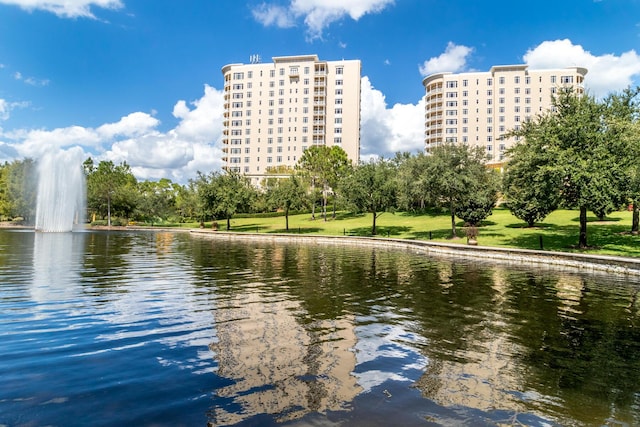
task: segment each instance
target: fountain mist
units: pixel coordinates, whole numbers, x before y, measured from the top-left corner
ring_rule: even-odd
[[[84,154],[80,148],[75,148],[64,151],[52,152],[47,153],[39,159],[38,168],[38,189],[35,227],[37,231],[52,232],[69,232],[73,230],[75,224],[82,224],[85,207],[85,183],[82,165]]]

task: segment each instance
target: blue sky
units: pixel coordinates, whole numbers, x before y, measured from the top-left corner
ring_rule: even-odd
[[[398,151],[416,151],[423,148],[423,77],[431,72],[487,70],[493,65],[527,63],[533,68],[583,66],[589,69],[586,85],[596,97],[640,83],[640,0],[483,1],[473,0],[153,0],[0,0],[0,161],[40,156],[45,150],[78,147],[97,160],[128,161],[139,180],[166,177],[182,184],[197,173],[219,169],[222,102],[222,65],[249,61],[250,55],[258,54],[268,63],[273,56],[316,54],[323,60],[356,59],[362,60],[362,157],[389,156]]]

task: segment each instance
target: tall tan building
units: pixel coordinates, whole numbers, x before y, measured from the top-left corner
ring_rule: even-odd
[[[519,128],[523,122],[532,119],[536,115],[552,108],[552,96],[562,87],[573,87],[579,94],[584,92],[583,84],[587,69],[579,67],[557,69],[529,70],[527,65],[493,66],[489,72],[449,73],[438,73],[426,77],[423,82],[426,91],[425,106],[425,145],[426,151],[443,143],[462,143],[483,148],[486,152],[489,164],[499,165],[504,161],[506,150],[516,142],[515,137],[508,138],[504,136],[507,132]]]
[[[231,64],[222,67],[224,79],[224,107],[223,158],[224,168],[241,173],[250,178],[253,185],[259,185],[262,179],[273,174],[282,175],[296,164],[305,149],[313,145],[341,146],[353,161],[358,162],[360,151],[360,93],[361,65],[360,60],[320,61],[317,55],[274,57],[271,63]]]

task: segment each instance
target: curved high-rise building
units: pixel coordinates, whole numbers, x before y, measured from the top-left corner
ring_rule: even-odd
[[[427,76],[422,82],[426,91],[425,104],[425,148],[428,153],[432,148],[445,143],[459,143],[482,147],[486,152],[489,164],[499,166],[505,160],[505,153],[516,141],[515,137],[508,138],[504,136],[510,131],[519,128],[523,122],[530,120],[536,115],[552,108],[553,95],[562,87],[571,87],[579,93],[584,92],[584,77],[587,72],[586,68],[578,67],[532,70],[526,65],[493,66],[488,72],[447,73],[438,73]]]

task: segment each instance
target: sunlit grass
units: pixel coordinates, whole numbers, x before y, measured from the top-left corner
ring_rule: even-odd
[[[568,210],[559,210],[552,213],[542,222],[530,228],[523,222],[514,217],[507,209],[498,208],[479,228],[478,244],[484,246],[507,247],[527,249],[580,252],[577,247],[579,231],[578,211]],[[640,237],[631,235],[629,231],[631,227],[631,212],[614,212],[601,222],[593,215],[588,216],[588,243],[591,247],[585,253],[640,257]],[[450,235],[451,226],[449,213],[417,215],[406,213],[384,213],[377,219],[377,237],[383,237],[451,242]],[[289,233],[297,234],[344,235],[371,236],[372,215],[338,212],[334,220],[328,211],[326,222],[318,212],[313,220],[310,213],[289,216]],[[273,233],[286,233],[284,216],[264,218],[263,217],[237,218],[231,219],[231,231],[242,232]],[[456,219],[459,239],[453,241],[462,244],[466,242],[464,224]],[[220,231],[226,229],[226,221],[218,221]],[[198,227],[195,223],[186,226]],[[210,222],[205,226],[211,228]]]

